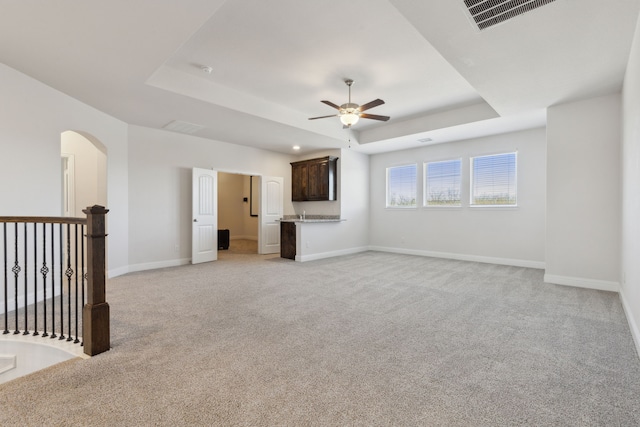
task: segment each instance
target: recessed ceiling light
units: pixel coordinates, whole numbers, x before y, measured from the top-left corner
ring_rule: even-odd
[[[424,143],[433,141],[433,139],[431,138],[420,138],[422,139],[418,139],[418,142]]]
[[[296,145],[292,147],[294,148],[292,149],[296,150],[300,150],[300,146]]]
[[[214,69],[210,66],[202,66],[201,69],[204,73],[209,74],[211,74],[213,70]]]

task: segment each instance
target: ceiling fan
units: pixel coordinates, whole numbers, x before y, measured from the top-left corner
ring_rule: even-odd
[[[390,120],[389,116],[376,115],[363,113],[369,109],[384,104],[384,101],[380,99],[375,100],[360,106],[357,104],[351,102],[351,86],[353,82],[352,78],[343,80],[349,89],[349,102],[339,106],[327,100],[322,100],[321,102],[327,105],[338,110],[338,114],[308,118],[312,120],[331,117],[339,117],[345,128],[348,128],[358,122],[359,118],[363,118],[384,121]]]

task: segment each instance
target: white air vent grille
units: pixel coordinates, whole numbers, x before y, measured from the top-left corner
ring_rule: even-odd
[[[164,129],[187,134],[192,134],[204,128],[204,126],[199,125],[177,120],[174,120],[163,127]]]
[[[472,18],[480,30],[482,30],[510,19],[521,14],[525,13],[552,2],[556,0],[463,0]]]

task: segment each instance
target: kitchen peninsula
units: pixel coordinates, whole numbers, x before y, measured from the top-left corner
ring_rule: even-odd
[[[337,223],[345,221],[336,216],[318,215],[310,215],[302,217],[294,215],[287,215],[280,220],[281,224],[281,257],[298,261],[301,261],[301,256],[304,250],[303,246],[303,235],[304,232],[303,227],[318,227],[333,226]],[[304,246],[309,247],[309,242],[307,241]]]

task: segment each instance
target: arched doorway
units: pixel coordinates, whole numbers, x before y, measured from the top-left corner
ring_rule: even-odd
[[[97,205],[107,206],[107,148],[95,138],[88,134],[75,131],[66,131],[61,134],[62,187],[62,215],[76,217],[83,216],[82,210],[89,206]]]

